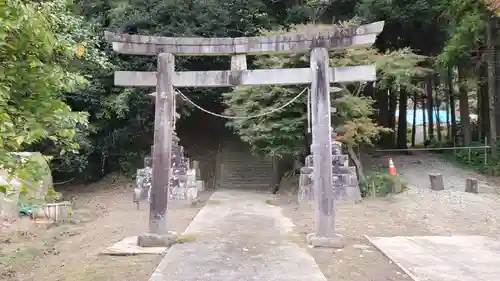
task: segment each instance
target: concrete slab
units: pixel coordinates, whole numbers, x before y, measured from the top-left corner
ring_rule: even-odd
[[[281,209],[268,203],[272,196],[265,194],[258,194],[250,191],[230,190],[221,190],[215,192],[181,237],[186,237],[186,243],[172,246],[149,280],[154,281],[251,281],[302,281],[306,279],[310,281],[326,281],[326,279],[313,259],[307,251],[293,242],[297,238],[293,232],[293,223],[281,213]]]
[[[367,237],[367,239],[395,263],[412,278],[416,281],[496,281],[500,280],[500,241],[491,238],[480,236],[449,236],[391,237]]]
[[[101,254],[105,255],[126,256],[132,255],[153,254],[162,254],[168,249],[165,247],[139,247],[137,244],[137,236],[133,236],[131,237],[127,237],[111,246],[105,249]]]

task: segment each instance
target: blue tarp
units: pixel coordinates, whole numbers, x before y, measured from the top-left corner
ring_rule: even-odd
[[[428,117],[427,110],[417,109],[416,112],[416,126],[423,125],[423,120],[424,122],[423,116],[425,113],[425,118],[426,124],[428,121]],[[435,123],[438,115],[441,123],[445,123],[447,119],[446,118],[447,113],[446,110],[439,110],[438,112],[437,108],[434,112],[434,117],[433,119]],[[414,110],[410,109],[407,112],[407,122],[411,125],[413,125],[413,111]],[[399,115],[399,111],[397,109],[396,111],[396,117],[400,116]],[[458,122],[460,118],[457,113],[456,119]],[[448,111],[449,120],[451,120],[451,115]]]

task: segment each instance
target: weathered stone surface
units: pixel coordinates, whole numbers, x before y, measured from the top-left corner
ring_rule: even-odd
[[[311,174],[313,171],[314,170],[312,166],[305,166],[307,167],[303,167],[300,169],[300,173],[303,174]]]
[[[332,155],[332,162],[333,166],[343,166],[348,167],[349,165],[349,159],[348,155]]]
[[[137,170],[136,179],[136,187],[134,193],[134,202],[136,202],[141,201],[146,199],[150,202],[150,190],[152,186],[152,168],[150,167],[145,167],[145,168]]]
[[[325,31],[320,31],[316,30],[310,33],[291,33],[271,36],[230,38],[174,37],[148,36],[140,35],[118,34],[109,32],[105,32],[105,37],[108,42],[113,42],[113,50],[120,53],[142,55],[156,55],[163,52],[178,55],[210,55],[214,56],[240,54],[245,54],[249,55],[256,54],[283,53],[302,53],[310,51],[312,48],[320,46],[328,49],[339,48],[343,48],[354,45],[369,45],[373,44],[378,33],[382,31],[385,22],[381,21],[365,25],[353,27],[341,30],[332,25],[330,29]]]
[[[152,157],[145,157],[144,160],[144,167],[152,167]]]
[[[198,191],[204,191],[206,189],[205,184],[202,180],[198,180],[197,179],[196,184]]]
[[[344,247],[345,242],[343,236],[339,234],[336,234],[332,237],[320,237],[316,236],[316,233],[309,233],[306,238],[307,244],[313,247],[334,248],[340,249]]]
[[[18,204],[19,198],[19,194],[11,194],[10,196],[6,196],[1,193],[0,194],[0,218],[10,220],[14,220],[18,218],[19,218],[19,209]]]
[[[51,171],[48,163],[43,155],[38,152],[17,152],[12,155],[18,157],[20,161],[27,160],[35,162],[41,174],[42,179],[37,183],[32,183],[25,179],[11,179],[9,183],[9,175],[7,171],[0,169],[0,186],[7,186],[7,197],[16,201],[16,205],[17,203],[19,195],[19,189],[23,184],[28,185],[27,192],[23,196],[40,201],[44,201],[49,189],[53,187],[53,183]]]
[[[168,249],[165,247],[141,247],[137,244],[138,242],[138,236],[133,236],[131,237],[127,237],[111,246],[105,249],[101,253],[102,255],[123,256],[139,255],[146,254],[152,254],[159,255],[164,253]]]
[[[299,178],[299,182],[298,199],[299,204],[308,203],[306,202],[311,202],[314,200],[314,196],[313,181],[312,174],[307,174],[301,173]]]
[[[197,183],[196,178],[200,176],[197,174],[196,169],[189,169],[189,159],[183,156],[183,146],[173,145],[172,150],[172,175],[170,180],[171,182],[169,193],[169,200],[187,200],[194,204],[198,203],[198,192],[203,191],[203,182]],[[137,183],[134,189],[134,202],[138,203],[138,202],[147,198],[150,202],[150,194],[152,183],[152,167],[146,167],[142,169],[138,169],[137,174]]]
[[[332,170],[332,174],[351,174],[352,172],[352,168],[356,169],[354,168],[356,167],[348,166],[350,167],[344,166],[333,166]],[[354,174],[356,174],[356,172],[354,169]]]
[[[179,235],[175,232],[170,231],[167,233],[162,235],[149,233],[146,233],[137,237],[137,245],[141,247],[168,247],[176,243],[176,242],[179,237]]]
[[[498,239],[493,237],[458,235],[447,235],[445,236],[421,236],[371,237],[365,236],[369,241],[385,255],[402,269],[407,275],[412,277],[412,280],[431,281],[496,281],[500,280],[500,243]]]
[[[263,69],[238,71],[224,70],[202,71],[189,71],[175,72],[172,78],[172,82],[175,87],[232,87],[237,86],[282,85],[311,84],[312,76],[310,68],[291,68],[289,69]],[[345,83],[359,81],[373,81],[376,77],[376,69],[374,65],[367,65],[365,66],[357,66],[329,68],[329,72],[335,77],[334,83]],[[116,86],[135,87],[154,87],[157,82],[157,72],[121,71],[116,71],[114,77],[114,82]],[[151,94],[156,96],[156,93]]]
[[[312,155],[308,155],[307,157],[306,155],[305,162],[305,167],[313,167],[313,157]]]
[[[338,200],[348,201],[357,203],[362,200],[357,178],[356,168],[353,166],[349,166],[349,159],[348,155],[340,154],[338,153],[342,153],[342,143],[333,140],[332,145],[332,153],[333,163],[332,167],[333,187],[335,190],[335,199]],[[312,155],[308,155],[305,160],[306,166],[301,168],[300,171],[298,197],[299,204],[308,203],[314,200],[313,177],[314,170],[312,165],[314,161]]]
[[[342,153],[342,143],[337,141],[332,141],[332,155],[341,155]]]
[[[431,173],[430,175],[429,173],[430,182],[430,186],[431,190],[439,191],[444,189],[443,175],[438,173]]]
[[[478,187],[478,180],[474,178],[468,178],[466,179],[465,188],[465,192],[472,193],[477,193],[479,192]]]

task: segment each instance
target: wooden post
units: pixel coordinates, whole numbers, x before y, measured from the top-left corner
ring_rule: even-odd
[[[444,190],[444,185],[443,178],[442,174],[436,173],[434,174],[429,174],[430,181],[431,185],[431,190],[440,191],[440,190]]]
[[[316,208],[316,232],[308,236],[308,243],[317,247],[334,247],[339,248],[344,246],[341,237],[335,234],[335,226],[334,193],[332,173],[332,155],[331,132],[331,111],[329,90],[330,88],[330,82],[333,78],[328,70],[329,57],[327,48],[313,48],[311,55],[311,61],[312,83],[311,87],[312,121],[313,146],[314,184],[314,193]]]
[[[472,193],[476,193],[476,195],[479,191],[478,190],[478,180],[474,178],[468,178],[466,179],[465,188],[465,192]]]

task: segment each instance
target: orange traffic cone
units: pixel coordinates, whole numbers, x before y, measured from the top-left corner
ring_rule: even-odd
[[[392,176],[396,176],[397,174],[397,172],[393,161],[392,158],[389,158],[389,174]]]

